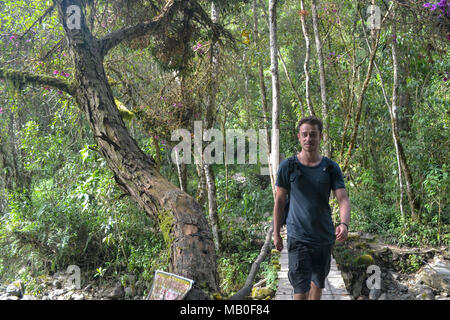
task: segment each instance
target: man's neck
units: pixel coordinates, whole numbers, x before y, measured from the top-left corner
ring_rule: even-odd
[[[314,166],[318,164],[319,164],[322,159],[322,157],[319,152],[307,152],[303,150],[297,156],[301,164],[308,166]]]

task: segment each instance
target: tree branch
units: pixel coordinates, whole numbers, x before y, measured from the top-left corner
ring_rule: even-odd
[[[250,294],[253,286],[253,282],[259,269],[260,265],[264,260],[268,253],[271,248],[272,235],[273,231],[273,222],[272,222],[266,234],[265,242],[263,246],[257,259],[253,263],[249,274],[243,287],[236,294],[229,298],[229,300],[242,300]]]
[[[47,15],[51,14],[54,8],[55,8],[55,4],[52,4],[38,19],[34,21],[32,25],[20,36],[19,35],[19,39],[20,39],[24,38],[37,23],[42,23],[42,21]]]
[[[187,1],[179,0],[169,0],[164,7],[159,15],[154,18],[149,22],[143,23],[130,27],[121,29],[117,31],[110,33],[98,41],[100,41],[101,55],[104,56],[113,48],[125,40],[130,40],[146,35],[150,33],[155,32],[160,28],[165,26],[171,19],[175,13],[183,6],[185,6]]]
[[[33,74],[25,71],[21,71],[3,68],[0,68],[0,79],[12,81],[15,86],[20,88],[22,86],[28,84],[34,84],[45,85],[53,87],[61,90],[73,95],[75,89],[71,83],[65,80],[59,79],[54,77],[43,75]]]

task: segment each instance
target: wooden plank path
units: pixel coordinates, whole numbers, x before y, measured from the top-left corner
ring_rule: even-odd
[[[337,268],[335,259],[332,257],[330,272],[326,280],[325,287],[322,292],[322,296],[321,300],[351,300],[351,296],[347,291],[340,271]],[[280,261],[281,267],[280,271],[278,273],[278,285],[275,300],[293,300],[293,289],[289,281],[287,273],[288,273],[288,261],[287,244],[285,232],[282,233],[284,247],[281,253]]]

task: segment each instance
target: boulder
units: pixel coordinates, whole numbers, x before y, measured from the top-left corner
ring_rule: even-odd
[[[268,287],[256,288],[258,287],[253,287],[252,290],[251,295],[253,299],[257,300],[261,300],[267,298],[265,297],[270,297],[274,296],[275,292],[270,288]]]
[[[85,296],[81,293],[74,293],[72,296],[73,300],[85,300]]]
[[[9,296],[21,297],[22,296],[22,292],[20,284],[19,285],[16,283],[12,283],[6,287],[6,294]]]
[[[63,289],[57,289],[55,290],[50,292],[48,296],[49,299],[52,300],[53,300],[58,297],[65,293],[65,290]]]
[[[440,292],[446,292],[448,295],[450,292],[450,261],[445,260],[438,256],[436,256],[431,263],[425,265],[419,273],[419,277],[420,281],[429,286],[435,289]]]
[[[369,299],[372,300],[376,300],[380,297],[382,292],[381,293],[381,289],[377,289],[373,288],[371,289],[370,290],[369,295]]]
[[[422,292],[418,295],[416,297],[417,300],[435,300],[435,297],[433,292],[431,288],[424,288]]]
[[[123,298],[124,294],[125,294],[124,289],[121,283],[122,282],[117,282],[115,286],[110,288],[106,289],[103,294],[103,297],[111,299],[118,299]]]

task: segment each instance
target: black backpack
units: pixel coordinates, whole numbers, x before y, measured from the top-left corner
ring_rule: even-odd
[[[296,176],[301,177],[302,173],[300,167],[296,161],[295,157],[297,156],[295,153],[294,155],[288,158],[288,173],[290,185],[295,180]],[[282,226],[287,224],[286,223],[287,219],[289,210],[290,198],[290,190],[289,190],[286,201],[284,211],[284,215],[282,223]],[[330,175],[330,179],[332,178],[331,173],[333,166],[333,165],[330,159],[324,156],[323,157],[326,162],[326,166],[323,171],[327,171]]]

